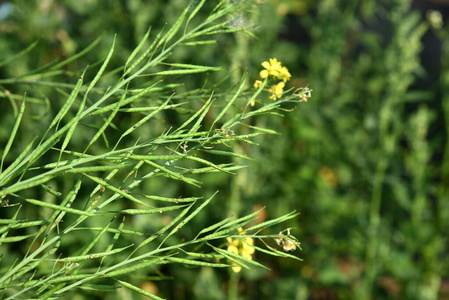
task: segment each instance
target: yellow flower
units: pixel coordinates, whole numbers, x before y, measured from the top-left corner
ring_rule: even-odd
[[[229,244],[227,249],[228,251],[241,256],[247,259],[252,260],[252,256],[251,256],[255,251],[255,249],[251,246],[255,244],[253,239],[249,237],[245,237],[233,239],[229,237],[228,236],[227,240]],[[233,262],[229,262],[233,265],[232,270],[237,273],[241,271],[241,266]],[[241,228],[238,229],[240,235],[244,235],[245,233]]]
[[[281,67],[281,62],[277,61],[277,59],[275,58],[271,59],[271,58],[269,59],[271,67],[274,69],[280,69]]]
[[[280,82],[276,85],[271,86],[270,90],[268,91],[272,94],[269,98],[273,100],[276,100],[277,98],[281,98],[283,91],[284,86],[285,88],[285,84],[284,82]]]
[[[288,81],[290,79],[291,75],[286,67],[282,67],[279,71],[279,79],[283,80],[284,83]]]
[[[270,57],[269,62],[265,60],[262,64],[262,65],[265,69],[266,70],[262,70],[259,75],[263,79],[267,78],[268,76],[272,76],[275,78],[279,78],[281,67],[282,69],[281,63],[275,58],[271,59]]]
[[[269,62],[265,60],[262,64],[262,66],[266,69],[261,71],[260,72],[259,74],[262,79],[264,79],[270,76],[277,80],[279,79],[284,81],[284,83],[288,81],[290,79],[291,75],[286,67],[283,67],[281,62],[279,61],[275,58],[271,59],[270,57]]]
[[[254,86],[255,89],[259,89],[262,85],[263,84],[262,81],[258,80],[256,80],[253,86]]]

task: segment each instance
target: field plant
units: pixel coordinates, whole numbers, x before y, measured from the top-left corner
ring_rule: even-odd
[[[298,54],[286,62],[297,79],[311,84],[314,90],[313,100],[296,113],[287,115],[285,119],[269,120],[289,127],[285,137],[272,137],[276,142],[261,144],[261,152],[272,157],[276,163],[259,165],[257,186],[264,182],[272,182],[256,192],[256,199],[264,195],[263,205],[280,200],[284,205],[275,207],[280,214],[294,207],[301,211],[300,226],[295,219],[288,227],[298,226],[302,239],[304,261],[299,272],[296,268],[283,264],[284,277],[276,283],[277,291],[283,291],[284,299],[446,299],[449,274],[447,220],[448,205],[447,172],[447,134],[448,54],[447,37],[448,27],[437,13],[434,31],[441,42],[441,58],[434,57],[432,63],[441,66],[440,74],[430,73],[426,59],[422,54],[431,29],[424,13],[412,10],[411,1],[310,1],[307,15],[289,16],[282,36],[291,37],[296,32],[304,32],[297,44],[274,36],[263,42],[268,45],[276,40],[275,56],[281,51]]]
[[[200,278],[212,268],[222,268],[221,276],[232,278],[225,287],[206,286],[200,293],[205,297],[221,299],[229,292],[229,298],[238,298],[239,273],[244,269],[268,268],[254,259],[254,254],[299,260],[296,256],[286,252],[300,248],[293,229],[287,229],[282,223],[297,217],[297,212],[289,212],[272,219],[259,219],[264,207],[252,211],[242,205],[237,174],[253,162],[244,149],[263,141],[262,136],[276,134],[274,130],[260,126],[257,120],[268,120],[294,108],[310,97],[310,88],[286,88],[291,75],[286,67],[269,56],[258,62],[258,68],[249,73],[235,63],[234,69],[225,66],[185,63],[183,59],[196,51],[210,52],[219,40],[229,42],[220,36],[232,34],[252,37],[251,28],[236,23],[236,17],[257,9],[257,3],[250,1],[192,1],[163,26],[135,27],[140,40],[128,54],[120,43],[130,37],[111,36],[108,32],[80,51],[64,33],[59,33],[68,57],[63,60],[51,58],[36,41],[21,51],[1,59],[2,76],[0,80],[1,116],[0,217],[0,294],[2,299],[39,299],[107,297],[113,299],[134,299],[138,294],[155,299],[192,297],[193,291],[176,290],[177,285],[186,278]],[[93,56],[101,58],[83,66],[77,62]],[[100,46],[109,44],[105,54]],[[275,231],[264,230],[274,225]]]

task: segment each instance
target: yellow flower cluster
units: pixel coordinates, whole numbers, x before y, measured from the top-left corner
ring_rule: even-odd
[[[227,240],[229,244],[227,248],[228,251],[241,256],[247,259],[252,260],[252,256],[251,256],[255,251],[255,249],[251,246],[255,244],[253,239],[249,237],[245,237],[233,239],[229,237],[228,236]],[[232,270],[237,273],[241,271],[241,266],[235,263],[236,262],[231,262],[232,266],[233,264]],[[245,233],[242,228],[238,229],[240,235],[244,235]]]
[[[272,85],[269,91],[271,94],[270,99],[275,100],[281,97],[284,90],[285,84],[291,77],[291,75],[286,67],[281,65],[283,64],[275,58],[270,58],[269,61],[265,61],[261,64],[265,69],[259,72],[259,76],[263,79],[270,78],[274,80],[282,80],[278,84]],[[254,84],[254,88],[257,89],[262,86],[262,81],[256,80]]]
[[[262,64],[262,66],[266,69],[261,71],[260,72],[259,74],[262,79],[264,79],[270,76],[274,79],[276,80],[280,80],[284,81],[284,83],[288,81],[290,79],[291,75],[288,70],[284,65],[283,67],[281,62],[280,62],[275,58],[271,59],[270,57],[269,62],[265,60]]]
[[[272,95],[269,98],[273,100],[276,100],[277,98],[281,98],[283,91],[284,86],[285,88],[285,83],[281,81],[276,85],[271,86],[271,87],[269,90],[269,91]]]

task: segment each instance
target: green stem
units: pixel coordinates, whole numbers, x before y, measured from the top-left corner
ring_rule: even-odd
[[[231,270],[230,271],[230,279],[229,283],[228,300],[236,300],[238,297],[238,286],[240,277],[239,273],[236,273]]]
[[[368,231],[368,242],[366,252],[366,273],[363,287],[362,287],[360,299],[369,299],[372,292],[372,289],[377,271],[377,266],[376,264],[378,251],[378,236],[380,221],[380,211],[382,196],[382,187],[385,174],[388,164],[388,160],[383,156],[382,160],[378,163],[374,180],[374,186],[370,206],[370,223]]]

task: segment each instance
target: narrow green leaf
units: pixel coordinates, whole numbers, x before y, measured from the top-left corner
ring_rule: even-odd
[[[106,233],[114,219],[112,219],[109,223],[104,226],[98,233],[94,239],[87,245],[81,253],[81,256],[86,255],[98,242],[102,236]]]
[[[202,40],[204,41],[187,42],[182,43],[182,45],[189,46],[207,45],[212,44],[216,44],[217,42],[217,40]]]
[[[230,266],[228,264],[214,263],[200,261],[183,258],[171,257],[167,257],[166,260],[182,264],[193,265],[197,266],[214,267],[222,267],[220,268],[226,267],[226,268]]]
[[[38,40],[34,42],[25,49],[14,55],[8,58],[2,62],[0,62],[0,67],[1,67],[23,56],[29,52],[34,48],[36,47],[39,42],[39,40]]]
[[[133,51],[127,60],[125,64],[125,74],[127,74],[127,70],[126,70],[129,63],[132,61],[139,51],[140,51],[147,40],[150,34],[151,30],[151,25],[138,45]]]
[[[40,145],[31,153],[27,159],[26,164],[22,169],[27,169],[31,165],[47,151],[53,147],[59,140],[62,134],[72,127],[72,126],[76,121],[76,119],[72,119],[62,128],[52,135],[44,142]],[[39,181],[34,181],[32,177],[28,182],[28,187],[34,186],[44,182],[47,181],[43,178]],[[16,183],[14,188],[10,187],[10,191],[11,190],[17,191],[25,185]],[[51,176],[46,176],[50,179],[51,179]],[[1,191],[4,192],[6,191]]]
[[[32,276],[21,282],[16,284],[18,288],[19,287],[23,287],[17,290],[19,291],[8,298],[7,299],[9,300],[18,298],[18,296],[34,289],[40,285],[41,286],[35,294],[35,296],[38,296],[39,291],[44,289],[48,287],[48,281],[59,276],[64,273],[67,268],[64,266],[55,272],[44,278],[40,278],[39,280],[33,280],[35,274],[35,271]],[[36,269],[41,263],[45,261],[47,257],[54,254],[53,249],[46,253],[39,259],[29,264],[18,273],[13,276],[11,281],[20,278],[23,274],[27,274],[28,272],[33,270],[36,271]],[[47,299],[52,299],[51,297]]]
[[[44,220],[32,221],[27,221],[11,220],[7,220],[10,221],[14,221],[13,223],[8,226],[4,226],[0,228],[0,233],[2,233],[6,231],[11,229],[15,229],[31,227],[44,225],[48,224],[48,221]]]
[[[266,208],[264,207],[263,207],[258,210],[253,212],[252,213],[237,219],[229,222],[222,227],[225,228],[233,226],[235,224],[239,224],[239,227],[243,227],[246,224],[253,221],[253,220],[257,219],[260,212]],[[245,231],[247,230],[246,228]]]
[[[279,217],[275,219],[269,220],[262,223],[258,224],[246,229],[246,231],[252,231],[256,230],[260,228],[266,228],[271,226],[277,224],[284,222],[287,220],[291,219],[299,215],[299,213],[297,213],[293,211],[293,212],[290,213],[283,216]]]
[[[97,39],[96,39],[87,47],[81,51],[74,55],[70,57],[58,64],[52,67],[52,69],[58,69],[68,64],[73,61],[75,61],[87,53],[92,49],[99,43],[102,38],[101,34]]]
[[[148,206],[148,204],[144,203],[145,202],[139,200],[131,195],[125,191],[123,191],[106,182],[100,178],[93,176],[87,175],[89,174],[83,174],[87,177],[97,183],[101,185],[119,195],[123,197],[141,205],[149,207]]]
[[[31,81],[35,82],[38,80],[42,80],[46,78],[62,75],[67,72],[63,71],[65,70],[60,70],[46,71],[45,69],[51,67],[59,61],[59,57],[57,60],[45,65],[29,71],[28,74],[25,74],[17,77],[24,81]]]
[[[258,40],[260,40],[260,38],[250,31],[244,28],[243,28],[239,31],[250,36]]]
[[[202,229],[197,235],[194,240],[196,240],[201,234],[212,231],[223,226],[224,224],[228,223],[231,219],[231,217],[229,217],[215,224],[208,227]]]
[[[194,202],[199,199],[201,199],[201,197],[192,197],[180,198],[182,197],[176,198],[170,198],[152,195],[142,195],[145,197],[152,200],[167,202],[178,203],[189,203]]]
[[[200,70],[211,69],[223,69],[220,67],[206,66],[202,65],[198,65],[179,63],[163,63],[161,64],[166,65],[179,68],[188,69],[196,69]]]
[[[175,132],[179,132],[178,133],[189,124],[202,113],[205,111],[207,112],[209,109],[213,101],[212,96],[213,96],[213,92],[211,95],[203,106],[191,117],[178,128],[177,128]],[[192,133],[196,133],[196,130],[191,129]]]
[[[95,142],[103,133],[110,124],[117,113],[126,97],[127,88],[126,88],[122,95],[120,99],[116,104],[114,109],[106,121],[90,141],[85,150],[84,149],[84,153],[86,153],[90,146],[95,143]]]
[[[2,169],[3,171],[3,166],[4,160],[7,155],[8,154],[16,135],[19,126],[24,113],[25,108],[26,96],[26,92],[23,97],[22,103],[20,109],[18,113],[13,127],[11,132],[7,143],[3,151],[2,156],[0,167],[0,173]]]
[[[54,190],[50,187],[44,184],[41,184],[41,187],[43,187],[45,191],[49,193],[54,196],[58,197],[62,195],[63,194],[59,192]]]
[[[226,170],[217,165],[216,165],[209,161],[195,156],[185,156],[185,158],[191,160],[199,162],[209,166],[213,168],[222,172],[224,172],[232,174],[234,173],[229,172]]]
[[[14,184],[8,187],[1,190],[0,191],[0,196],[9,194],[17,192],[21,190],[29,189],[30,188],[41,184],[49,181],[54,178],[58,175],[58,174],[54,172],[52,173],[47,173],[39,175],[33,178],[33,177],[30,178],[26,180],[17,182]]]
[[[11,230],[11,226],[6,226],[6,228],[0,238],[0,247],[3,242],[1,241],[4,239],[6,239],[7,233],[8,235],[10,228]],[[16,211],[11,220],[17,220],[17,217],[19,213],[20,209],[23,206],[19,206],[19,207]],[[0,283],[2,282],[1,280]],[[7,240],[6,242],[8,242]]]
[[[256,160],[252,158],[247,156],[248,155],[244,155],[229,151],[213,150],[202,150],[202,151],[213,154],[223,156],[231,156],[240,158],[248,160],[254,161]]]
[[[219,30],[213,31],[209,31],[204,35],[212,35],[225,34],[239,32],[243,31],[243,29],[239,28],[230,28],[228,29]]]
[[[71,206],[73,202],[76,197],[79,190],[81,186],[81,179],[79,179],[74,186],[63,200],[60,205],[60,206],[69,207]],[[50,224],[51,222],[51,226],[50,230],[57,226],[65,215],[67,211],[54,211],[50,217],[49,220]],[[40,233],[40,232],[44,230],[44,228],[43,228],[39,231],[37,237]]]
[[[175,132],[178,134],[173,133],[166,135],[168,134],[162,134],[158,139],[154,140],[159,143],[167,142],[167,139],[171,140],[170,142],[177,139],[181,142],[189,141],[189,138],[193,138],[196,142],[198,137],[203,137],[208,140],[210,139],[206,138],[213,132],[209,131],[193,132],[191,128],[192,133],[180,133],[186,131],[182,130],[184,131],[179,131],[179,127]],[[186,121],[183,125],[188,122],[189,122],[195,118],[191,117],[188,121]]]
[[[169,102],[173,96],[172,94],[166,101],[153,112],[146,116],[142,119],[140,120],[131,127],[121,135],[121,139],[122,138],[129,134],[138,128],[145,123],[154,116],[162,110],[165,109]]]
[[[206,200],[194,211],[189,215],[181,222],[169,233],[167,237],[164,241],[169,237],[175,233],[179,230],[185,225],[200,212],[203,208],[209,204],[209,203],[214,197],[218,192],[217,190],[211,197]]]
[[[284,252],[280,251],[269,246],[262,240],[261,240],[267,247],[269,250],[256,246],[252,246],[256,251],[264,253],[272,256],[288,258],[294,259],[299,261],[303,261],[302,259],[295,256],[291,254]]]
[[[122,106],[129,104],[145,95],[153,91],[158,91],[162,89],[162,88],[155,87],[162,81],[159,81],[142,90],[135,95],[130,97],[123,101]],[[92,115],[99,115],[114,109],[115,105],[116,104],[110,104],[96,110],[97,111],[92,112]]]
[[[149,243],[158,237],[163,235],[166,231],[172,227],[187,214],[189,210],[193,207],[194,203],[193,203],[186,208],[174,219],[168,224],[161,229],[155,234],[154,234],[150,237],[146,239],[137,247],[135,251]]]
[[[61,108],[49,126],[47,132],[56,125],[56,131],[60,122],[64,117],[72,106],[75,101],[82,86],[84,76],[87,70],[87,66],[78,80],[77,83],[70,94],[67,100],[66,100]]]
[[[181,205],[164,207],[151,209],[146,210],[144,209],[126,209],[118,211],[119,213],[126,214],[136,215],[143,214],[152,214],[161,213],[169,211],[171,211],[183,208],[190,205],[186,204],[185,205]]]
[[[215,15],[219,15],[220,11],[224,11],[224,9],[220,9],[225,3],[226,5],[227,0],[221,0],[214,8],[212,11],[211,15],[208,19]]]
[[[174,167],[176,168],[184,171],[178,173],[183,174],[201,174],[206,173],[223,172],[213,167],[196,168],[192,169],[193,168],[184,168],[176,166]],[[227,173],[234,174],[233,171],[237,171],[248,166],[234,166],[228,167],[233,164],[219,164],[221,165],[217,165]]]
[[[34,234],[30,234],[28,235],[20,236],[4,237],[0,237],[0,244],[5,243],[9,243],[18,242],[24,240],[33,236],[34,236]]]
[[[237,91],[234,95],[232,99],[229,101],[225,107],[215,119],[213,123],[211,128],[214,128],[215,124],[221,119],[226,112],[231,106],[238,97],[243,90],[245,84],[247,73],[245,73],[242,78],[241,81],[240,85]]]
[[[130,247],[134,245],[130,245],[122,248],[118,248],[110,251],[95,253],[84,255],[70,257],[58,259],[55,261],[64,263],[69,262],[80,262],[80,261],[93,259],[106,257],[114,254],[119,253]]]
[[[222,68],[220,67],[208,67],[210,68],[196,69],[181,69],[173,70],[161,71],[156,73],[148,74],[151,76],[156,75],[160,76],[171,75],[182,75],[189,74],[200,73],[216,71],[222,70]]]
[[[183,181],[187,183],[195,186],[200,187],[199,183],[197,180],[189,178],[170,170],[155,163],[149,160],[144,160],[145,163],[156,168],[156,171],[160,170],[168,175],[172,178]]]
[[[251,104],[251,103],[257,99],[259,95],[264,89],[268,81],[268,78],[266,78],[262,83],[262,84],[256,91],[249,100],[248,100],[246,105],[242,114],[243,117],[250,106]]]
[[[118,172],[119,168],[115,168],[105,177],[103,181],[107,182],[112,178],[114,177],[117,172]],[[105,188],[104,187],[102,184],[97,184],[97,185],[91,193],[90,196],[91,197],[97,192]]]
[[[248,124],[242,124],[244,125],[252,129],[253,129],[266,133],[270,134],[274,134],[278,135],[279,133],[273,130],[259,127],[250,125]]]
[[[72,123],[61,146],[58,162],[60,161],[62,154],[70,141],[73,134],[81,117],[82,113],[84,110],[85,105],[87,97],[87,93],[86,93],[83,98],[78,109],[77,113],[74,118],[73,118],[71,123]]]
[[[132,266],[128,267],[120,267],[120,269],[109,272],[108,272],[103,276],[106,277],[114,277],[125,274],[134,272],[140,269],[145,268],[149,266],[157,264],[165,260],[167,256],[162,256],[164,257],[158,257],[153,259],[147,260],[137,263],[132,263]]]
[[[157,35],[153,42],[139,58],[137,58],[131,66],[124,72],[123,77],[124,77],[130,73],[137,65],[141,63],[143,59],[144,59],[148,56],[160,39],[163,31],[163,27],[160,32]]]
[[[95,86],[96,84],[102,76],[111,58],[114,51],[116,39],[116,35],[115,35],[110,49],[102,65],[97,73],[94,78],[89,85],[85,93],[83,98],[82,105],[85,103],[89,93]],[[80,118],[82,118],[88,115],[93,111],[120,88],[122,86],[125,84],[124,81],[119,81],[114,87],[113,89],[108,92],[101,98],[87,109],[81,112],[79,116],[77,121],[72,124],[76,124]],[[115,104],[112,106],[115,107]]]
[[[184,10],[180,17],[179,17],[175,23],[169,30],[161,40],[158,45],[159,47],[162,42],[164,42],[166,44],[170,41],[177,32],[181,26],[190,8],[190,6],[187,6]]]
[[[116,291],[118,287],[113,285],[102,285],[88,284],[90,285],[83,284],[85,285],[81,285],[80,288],[81,290],[85,290],[91,292],[105,292]]]
[[[73,174],[86,173],[93,172],[108,171],[112,170],[125,168],[133,165],[129,163],[128,164],[124,163],[123,164],[109,165],[100,166],[82,167],[74,168],[65,170],[64,173],[67,174]]]
[[[54,210],[63,211],[79,215],[86,216],[94,216],[97,214],[90,213],[75,209],[67,207],[56,205],[49,203],[48,203],[33,199],[26,199],[24,200],[34,205],[40,206],[42,207],[46,207]]]
[[[241,261],[243,261],[249,264],[263,268],[267,270],[269,270],[271,269],[251,259],[249,259],[229,251],[225,249],[221,249],[216,247],[213,247],[216,251],[225,256],[229,259],[232,258],[236,259],[238,264],[247,269],[250,269],[244,265],[241,264]]]
[[[54,284],[64,282],[75,281],[79,281],[88,278],[92,278],[92,274],[81,274],[79,275],[68,275],[56,277],[56,278],[49,281],[49,283]],[[33,283],[35,284],[38,282],[36,281],[34,282],[30,282],[32,285]]]
[[[210,32],[218,28],[222,28],[230,23],[229,22],[228,20],[224,21],[224,22],[211,26],[200,31],[197,31],[188,35],[188,39],[192,39],[197,37],[205,35]]]
[[[39,248],[34,251],[29,255],[18,262],[18,264],[8,270],[0,279],[0,283],[7,281],[5,280],[12,281],[16,278],[20,278],[24,274],[28,272],[33,269],[41,263],[46,260],[49,255],[53,255],[59,246],[60,242],[60,236],[56,236],[50,241],[40,245]],[[37,259],[34,259],[45,250],[52,245],[53,245],[50,251],[46,251],[42,256]]]
[[[20,278],[24,275],[29,273],[31,271],[36,271],[39,266],[43,263],[46,262],[48,257],[53,255],[59,246],[58,242],[54,247],[45,253],[40,257],[28,263],[21,268],[19,272],[13,274],[10,278],[11,281],[14,281]],[[27,290],[30,290],[39,285],[45,283],[53,278],[56,278],[62,274],[66,268],[62,267],[61,269],[54,273],[44,279],[42,278],[37,282],[33,284],[29,284],[27,283],[34,281],[29,278],[25,281],[24,285],[27,288],[22,289],[13,296],[6,299],[15,299],[19,295],[23,293]]]
[[[199,258],[204,259],[214,259],[212,260],[220,259],[224,258],[224,256],[220,254],[214,253],[200,253],[184,251],[181,247],[180,250],[184,252],[187,255],[191,257]]]
[[[144,290],[131,284],[124,281],[118,280],[117,281],[124,286],[129,288],[139,293],[140,294],[156,300],[164,300],[164,299],[159,297]]]
[[[213,98],[213,92],[205,104],[202,108],[204,107],[204,109],[199,117],[195,123],[189,131],[188,134],[192,134],[197,132],[201,126],[201,124],[213,103],[212,96]],[[199,113],[201,111],[200,109]]]
[[[108,228],[107,231],[108,232],[116,234],[128,234],[132,235],[143,236],[147,234],[139,231],[128,230],[124,229],[120,229],[120,230],[112,228]],[[84,231],[100,231],[104,228],[102,227],[76,227],[78,228],[73,228],[74,231],[78,230],[79,231],[83,230]]]
[[[244,269],[251,270],[251,268],[250,268],[239,259],[239,258],[229,255],[223,250],[223,252],[219,251],[223,249],[221,249],[213,247],[217,252],[221,253],[228,261],[233,262],[237,265],[238,265],[244,268]],[[230,264],[229,267],[230,267],[234,266]]]
[[[114,51],[116,39],[116,35],[115,34],[112,45],[102,65],[94,78],[91,83],[90,83],[85,95],[86,96],[89,92],[96,84],[101,77],[105,70],[111,58]]]
[[[121,222],[113,237],[111,242],[108,245],[106,249],[107,252],[112,250],[114,247],[114,246],[119,239],[123,231],[124,226],[125,222],[125,217],[123,217]],[[99,269],[102,265],[106,257],[103,257],[101,260],[99,267]],[[109,231],[109,228],[108,229]]]
[[[137,113],[143,113],[157,110],[161,107],[160,106],[154,107],[150,107],[144,106],[146,107],[138,107],[126,108],[122,108],[118,111],[122,112]],[[187,102],[183,102],[183,103],[171,104],[168,106],[166,106],[162,109],[164,110],[173,109],[183,105],[187,104]]]
[[[25,221],[27,220],[23,220],[9,219],[0,219],[0,225],[11,224],[19,222]]]
[[[202,7],[206,1],[207,0],[201,0],[201,2],[197,4],[196,5],[195,9],[192,11],[188,18],[186,22],[185,30],[184,33],[186,32],[188,25],[190,22],[195,16]]]
[[[249,223],[252,221],[256,220],[256,217],[254,217],[245,222],[241,222],[241,219],[235,220],[226,224],[222,227],[228,227],[232,225],[235,225],[234,226],[230,228],[218,231],[214,233],[208,235],[198,240],[206,241],[219,238],[227,237],[231,232],[235,232],[240,228]],[[233,224],[238,224],[236,225]]]

